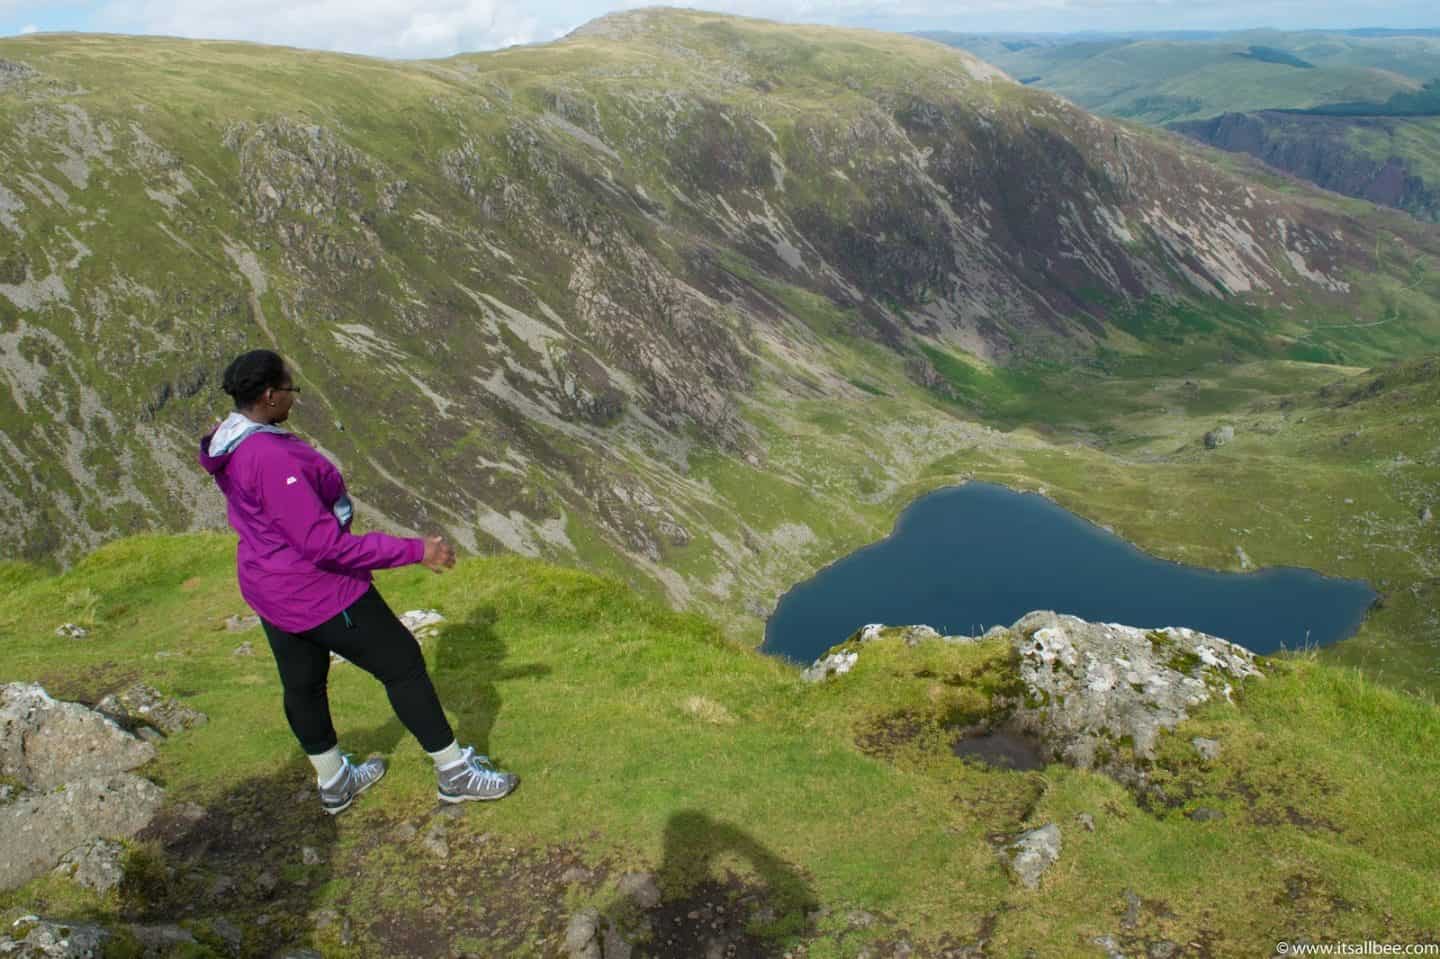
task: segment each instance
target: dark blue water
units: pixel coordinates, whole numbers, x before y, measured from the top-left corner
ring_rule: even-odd
[[[807,664],[867,623],[928,624],[945,634],[978,635],[992,625],[1010,625],[1030,610],[1049,609],[1091,620],[1151,628],[1183,625],[1230,640],[1259,653],[1339,641],[1355,632],[1376,595],[1365,582],[1328,578],[1301,568],[1272,568],[1245,574],[1216,572],[1156,559],[1038,495],[1017,493],[997,485],[971,483],[924,496],[902,513],[891,536],[842,559],[784,595],[768,624],[762,650]]]

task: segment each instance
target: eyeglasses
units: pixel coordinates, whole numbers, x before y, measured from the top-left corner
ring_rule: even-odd
[[[301,388],[296,386],[279,386],[270,388],[275,391],[286,391],[298,394],[303,391]]]

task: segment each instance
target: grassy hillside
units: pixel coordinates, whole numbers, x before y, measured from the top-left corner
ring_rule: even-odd
[[[345,665],[331,671],[332,702],[346,748],[392,756],[391,775],[337,821],[320,814],[281,712],[278,685],[260,632],[227,633],[224,617],[240,611],[227,536],[139,537],[108,545],[59,577],[11,563],[0,569],[1,680],[41,680],[57,695],[87,700],[139,678],[209,714],[209,723],[165,741],[150,773],[167,787],[173,812],[132,849],[132,879],[104,899],[46,878],[0,898],[0,920],[31,912],[80,919],[178,920],[216,947],[223,920],[243,930],[245,956],[308,941],[330,956],[561,956],[566,917],[588,904],[614,915],[624,872],[655,870],[665,899],[652,913],[691,939],[649,945],[664,955],[701,955],[695,915],[737,934],[748,955],[854,956],[914,947],[914,955],[1063,956],[1102,954],[1095,938],[1110,935],[1126,954],[1169,948],[1172,955],[1225,957],[1264,954],[1280,939],[1434,941],[1440,905],[1432,878],[1440,862],[1427,796],[1440,768],[1440,713],[1431,701],[1403,696],[1305,655],[1269,660],[1233,704],[1210,705],[1164,740],[1151,791],[1140,797],[1106,777],[1053,765],[1040,772],[999,772],[963,764],[948,752],[957,727],[996,710],[1015,682],[1007,645],[870,644],[854,673],[819,687],[802,684],[793,669],[727,643],[718,625],[646,602],[618,583],[520,558],[468,559],[442,578],[417,569],[382,575],[381,586],[395,608],[439,607],[449,623],[425,652],[458,732],[525,777],[514,797],[452,818],[436,810],[429,764],[392,718],[379,686]],[[1047,821],[1061,825],[1064,852],[1034,892],[1013,883],[997,860],[996,843]],[[1221,739],[1221,758],[1203,765],[1188,743],[1193,735]],[[52,635],[62,621],[85,621],[92,633],[81,642]],[[230,880],[225,896],[206,894],[222,875]]]

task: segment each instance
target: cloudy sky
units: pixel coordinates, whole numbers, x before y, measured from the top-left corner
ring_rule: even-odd
[[[657,0],[0,0],[0,36],[58,29],[241,39],[394,57],[434,57],[556,38],[587,20],[611,11],[654,4]],[[1271,26],[1281,28],[1440,27],[1440,4],[1432,0],[1375,0],[1361,5],[1349,0],[693,0],[682,5],[791,21],[840,24],[890,30],[947,29],[966,31],[1022,31],[1224,29]]]

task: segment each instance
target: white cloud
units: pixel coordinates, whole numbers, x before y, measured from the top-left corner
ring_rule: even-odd
[[[202,38],[222,38],[405,58],[438,57],[469,50],[491,49],[536,40],[541,34],[540,23],[528,7],[515,0],[111,0],[96,16],[101,29]]]
[[[39,32],[39,27],[34,24],[29,24],[22,27],[19,31],[20,35],[27,35],[34,34]]]

